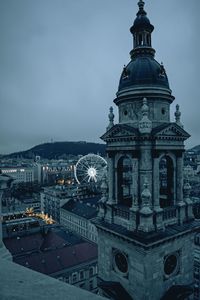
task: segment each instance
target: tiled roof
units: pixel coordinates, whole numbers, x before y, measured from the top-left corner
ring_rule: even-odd
[[[31,235],[5,239],[4,243],[13,256],[13,261],[19,264],[32,269],[39,272],[49,275],[60,271],[97,258],[97,245],[87,242],[73,234],[69,232],[65,232],[61,229],[55,228],[50,231],[46,234],[42,233],[31,234]]]
[[[29,267],[34,270],[48,275],[64,270],[68,268],[74,267],[92,260],[97,259],[97,246],[91,243],[86,242],[82,242],[81,244],[74,245],[66,247],[59,249],[54,249],[40,253],[34,253],[30,255],[14,257],[13,261],[26,267]]]
[[[62,210],[63,209],[69,212],[87,219],[91,219],[97,216],[97,204],[100,198],[101,197],[95,197],[91,198],[88,198],[74,201],[76,200],[72,199],[62,206]]]

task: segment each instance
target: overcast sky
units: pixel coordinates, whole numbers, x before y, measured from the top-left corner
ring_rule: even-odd
[[[113,103],[123,65],[129,63],[129,53],[132,48],[132,36],[129,31],[138,9],[136,0],[0,0],[0,101],[1,105],[0,114],[0,153],[8,153],[27,149],[37,144],[52,141],[76,141],[81,140],[101,142],[99,138],[105,131],[108,121],[108,109]],[[200,84],[199,75],[200,69],[198,53],[199,49],[199,32],[200,24],[198,19],[200,5],[199,0],[146,0],[145,8],[152,23],[155,27],[152,39],[153,46],[156,50],[156,58],[159,62],[163,61],[168,75],[170,86],[176,99],[171,107],[172,121],[174,117],[175,104],[180,104],[183,126],[192,136],[186,144],[187,148],[200,143]],[[118,120],[117,108],[114,107],[116,123]]]

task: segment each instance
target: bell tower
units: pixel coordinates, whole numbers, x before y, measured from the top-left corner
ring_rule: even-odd
[[[138,300],[179,299],[177,295],[188,296],[191,292],[191,285],[193,281],[193,240],[194,234],[200,223],[193,218],[192,206],[187,187],[183,180],[183,164],[184,142],[190,136],[184,129],[180,119],[181,114],[178,105],[176,106],[175,121],[170,121],[170,105],[175,99],[170,89],[165,67],[154,59],[155,51],[152,47],[152,34],[154,27],[150,22],[144,9],[144,2],[140,0],[138,4],[139,8],[133,25],[130,30],[133,36],[133,49],[130,53],[131,60],[122,70],[118,89],[114,103],[118,106],[119,120],[115,125],[113,111],[110,107],[109,122],[105,133],[101,138],[107,143],[108,176],[106,188],[106,178],[102,183],[103,196],[99,204],[99,213],[95,223],[98,229],[99,243],[99,273],[101,293],[115,299],[134,299]]]

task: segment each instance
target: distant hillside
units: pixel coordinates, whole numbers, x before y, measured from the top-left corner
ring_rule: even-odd
[[[16,158],[18,157],[29,158],[33,158],[37,155],[42,157],[41,158],[49,159],[53,159],[64,158],[68,155],[85,155],[89,153],[100,153],[100,155],[104,155],[105,153],[105,146],[106,145],[97,143],[81,142],[55,142],[53,143],[46,143],[38,145],[28,150],[20,152],[13,153],[5,156],[4,157]]]

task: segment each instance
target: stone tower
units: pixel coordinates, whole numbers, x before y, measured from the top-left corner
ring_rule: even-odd
[[[95,221],[98,230],[99,242],[99,284],[102,294],[107,295],[114,299],[132,299],[139,300],[178,299],[178,295],[187,295],[191,293],[190,285],[193,281],[193,237],[199,225],[193,216],[192,205],[187,188],[183,186],[183,164],[184,142],[190,135],[184,130],[180,120],[179,105],[176,106],[175,121],[170,122],[170,105],[174,100],[164,66],[154,59],[155,51],[152,47],[152,40],[151,35],[154,28],[150,22],[144,9],[144,2],[140,0],[138,4],[139,8],[136,18],[130,30],[133,36],[133,49],[130,53],[131,60],[122,72],[117,93],[114,102],[118,106],[119,122],[114,125],[114,118],[113,109],[110,107],[109,122],[106,133],[101,137],[107,143],[108,175],[108,188],[103,183],[103,196],[100,202],[99,216]]]

